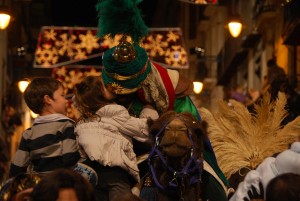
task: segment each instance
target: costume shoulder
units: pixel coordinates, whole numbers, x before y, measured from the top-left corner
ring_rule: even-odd
[[[193,93],[193,85],[192,81],[187,78],[183,76],[180,76],[179,79],[177,87],[175,89],[175,93],[178,98],[190,95]]]
[[[169,80],[171,81],[175,95],[176,98],[181,98],[188,95],[192,94],[193,89],[193,85],[192,81],[184,76],[180,75],[178,71],[173,69],[166,69],[166,70],[168,77]],[[157,64],[153,65],[158,69],[164,67],[162,67]],[[166,78],[162,77],[162,79],[168,79]],[[164,76],[162,73],[161,76]],[[161,70],[158,71],[161,72]]]

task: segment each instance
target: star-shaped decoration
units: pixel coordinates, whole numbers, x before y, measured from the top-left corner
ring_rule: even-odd
[[[163,35],[159,34],[158,33],[155,37],[152,35],[148,36],[147,39],[150,42],[143,45],[147,52],[149,52],[150,56],[153,57],[158,56],[156,55],[163,56],[165,52],[163,48],[168,47],[168,43],[169,42],[163,41]]]
[[[50,29],[49,31],[45,31],[44,34],[44,35],[47,40],[51,40],[55,41],[56,39],[56,37],[57,33],[53,30],[55,29]]]
[[[80,49],[77,49],[77,53],[74,55],[74,59],[78,59],[78,60],[87,58],[86,53]]]
[[[56,73],[59,77],[63,76],[64,78],[67,74],[67,72],[66,67],[61,67],[63,68],[57,68]]]
[[[166,54],[165,62],[168,64],[173,66],[174,67],[180,67],[181,65],[185,65],[187,62],[187,54],[185,50],[180,46],[172,46],[171,49],[169,49],[167,50],[165,56]]]
[[[93,34],[91,30],[88,30],[86,34],[87,35],[81,34],[78,36],[81,41],[80,46],[81,48],[85,48],[87,53],[91,53],[93,49],[96,49],[100,47],[98,40],[100,38],[98,38],[94,35]]]
[[[171,41],[176,42],[179,38],[179,36],[173,32],[171,30],[167,35],[167,41],[170,42]]]
[[[55,45],[57,46],[58,52],[61,55],[65,55],[63,54],[67,53],[67,56],[71,57],[74,56],[74,49],[76,48],[75,45],[74,41],[77,39],[76,35],[73,35],[73,34],[69,36],[68,34],[64,33],[59,36],[61,40],[56,40]]]
[[[53,64],[57,63],[58,59],[58,56],[56,48],[49,44],[43,44],[42,49],[41,47],[37,49],[36,53],[36,59],[37,63],[43,65],[45,67],[51,66]]]

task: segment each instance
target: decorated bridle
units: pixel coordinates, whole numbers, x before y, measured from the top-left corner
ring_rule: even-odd
[[[150,153],[148,157],[148,163],[149,165],[152,178],[156,186],[157,187],[162,191],[167,192],[178,188],[179,187],[177,182],[175,182],[179,179],[183,180],[186,176],[191,176],[190,180],[189,185],[192,185],[201,182],[201,176],[203,169],[201,164],[203,163],[203,159],[198,158],[198,159],[195,158],[194,151],[194,142],[193,142],[191,133],[188,127],[183,119],[177,116],[173,119],[167,122],[159,131],[155,136],[155,144],[154,144]],[[174,170],[171,166],[168,165],[166,160],[165,158],[159,149],[159,143],[160,143],[159,139],[164,130],[169,123],[176,118],[181,119],[179,120],[183,121],[187,128],[187,133],[190,141],[192,145],[192,147],[190,150],[190,155],[189,159],[183,168],[179,171]],[[157,158],[157,156],[169,172],[173,175],[173,177],[169,182],[167,186],[163,186],[159,181],[155,172],[153,164],[153,158]]]

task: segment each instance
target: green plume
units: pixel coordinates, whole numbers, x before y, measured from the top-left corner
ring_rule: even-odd
[[[142,0],[99,0],[96,6],[96,9],[98,13],[98,27],[99,29],[98,36],[102,37],[107,36],[114,38],[115,35],[119,34],[123,34],[131,36],[132,40],[135,42],[139,42],[142,38],[148,34],[148,28],[145,24],[141,16],[141,12],[137,6]]]

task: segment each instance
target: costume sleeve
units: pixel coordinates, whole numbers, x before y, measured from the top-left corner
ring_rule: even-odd
[[[26,144],[27,144],[26,141],[22,135],[22,138],[18,149],[14,156],[14,157],[11,163],[9,173],[9,177],[13,177],[21,173],[26,173],[28,167],[30,163],[30,156],[29,151]]]
[[[255,170],[251,170],[246,176],[243,182],[240,183],[236,191],[232,197],[231,196],[230,201],[243,201],[244,199],[245,198],[249,200],[248,193],[248,192],[253,186],[259,193],[259,186],[261,181],[261,177],[259,173]]]
[[[236,191],[232,197],[231,197],[230,201],[241,201],[245,199],[246,199],[250,200],[249,195],[252,194],[258,194],[264,196],[262,190],[261,186],[262,184],[265,189],[267,184],[270,179],[274,177],[274,175],[272,167],[274,163],[275,159],[274,157],[268,157],[254,170],[252,170],[248,172],[243,182],[240,183]]]
[[[130,136],[139,141],[144,142],[149,140],[148,131],[148,123],[147,125],[148,118],[137,118],[129,115],[129,114],[125,107],[119,105],[115,105],[114,108],[115,112],[112,116],[112,120],[113,120],[111,123],[118,127],[119,131],[123,134]],[[155,116],[159,114],[155,114],[155,109],[150,112],[154,114],[150,115],[151,116]],[[149,116],[149,112],[148,115],[147,115],[145,111],[143,116]],[[149,108],[146,109],[149,110]]]

